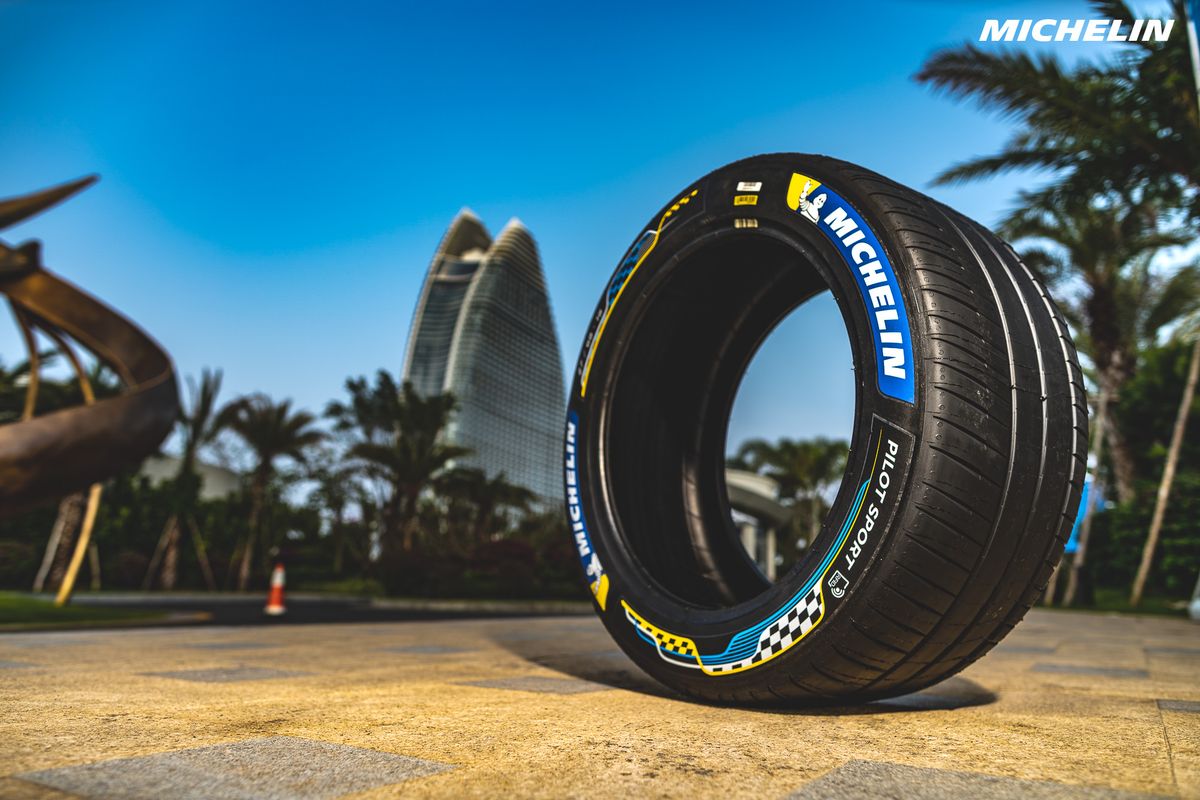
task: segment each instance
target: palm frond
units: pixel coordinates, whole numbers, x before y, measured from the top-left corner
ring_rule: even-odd
[[[1142,322],[1141,335],[1143,339],[1152,340],[1162,328],[1200,311],[1200,266],[1191,264],[1177,270],[1165,280],[1155,294]]]

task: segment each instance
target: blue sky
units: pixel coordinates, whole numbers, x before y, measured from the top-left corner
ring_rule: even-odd
[[[0,0],[0,109],[0,197],[95,172],[102,183],[54,212],[2,235],[9,242],[42,237],[48,265],[127,313],[167,346],[183,376],[207,366],[224,368],[227,397],[258,389],[318,411],[350,375],[401,369],[408,327],[424,271],[443,230],[461,206],[471,206],[494,232],[518,215],[539,241],[568,372],[595,302],[618,258],[654,210],[690,181],[723,163],[763,151],[820,152],[855,161],[932,194],[987,224],[1001,216],[1023,179],[1015,176],[961,188],[930,188],[929,178],[954,161],[993,150],[1006,137],[1007,125],[917,87],[910,78],[933,50],[976,38],[985,17],[1088,17],[1084,2],[968,2],[668,4],[281,3]],[[844,434],[853,408],[848,349],[831,301],[788,323],[748,376],[730,436]],[[23,354],[14,330],[0,326],[0,354],[9,363]],[[1095,45],[1071,45],[1071,54],[1096,54]]]

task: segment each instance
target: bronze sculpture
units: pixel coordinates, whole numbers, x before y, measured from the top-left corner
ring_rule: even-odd
[[[42,264],[40,242],[32,240],[13,248],[0,240],[0,292],[7,297],[29,353],[30,377],[21,421],[0,426],[0,515],[11,514],[91,486],[82,531],[58,602],[65,602],[84,553],[99,502],[100,482],[154,452],[170,430],[178,414],[176,377],[168,354],[142,330],[113,309],[45,269]],[[35,330],[49,337],[70,362],[78,378],[85,405],[35,416],[40,372]],[[0,230],[26,220],[91,185],[97,179],[89,177],[46,190],[0,202]],[[119,377],[124,391],[113,397],[97,399],[70,339],[90,351]]]

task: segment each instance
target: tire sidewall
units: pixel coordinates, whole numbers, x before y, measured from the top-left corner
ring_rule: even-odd
[[[866,601],[873,565],[886,553],[911,476],[910,465],[919,444],[922,365],[916,341],[921,334],[907,255],[897,246],[869,203],[827,158],[799,155],[773,155],[751,158],[722,167],[687,188],[650,219],[646,232],[661,228],[653,247],[629,275],[629,264],[643,232],[616,270],[592,316],[569,396],[565,478],[570,522],[599,614],[616,641],[644,669],[684,688],[692,681],[725,681],[730,687],[757,682],[762,673],[816,650],[839,616],[854,616],[854,606]],[[716,611],[689,605],[665,593],[631,556],[607,489],[604,449],[605,399],[630,338],[656,289],[705,241],[722,236],[773,236],[798,249],[826,280],[841,311],[855,363],[856,408],[845,477],[811,551],[768,590],[747,603]],[[864,514],[872,475],[889,429],[908,434],[906,463],[898,464],[889,481],[887,525],[871,532],[870,547],[854,565],[853,580],[835,601],[828,586],[821,587],[824,612],[818,623],[778,656],[733,674],[713,675],[671,664],[637,631],[627,612],[631,609],[656,626],[696,641],[715,641],[753,627],[782,608],[822,564],[857,506]],[[912,370],[913,403],[882,393],[871,312],[850,264],[825,232],[788,205],[788,190],[794,173],[813,178],[857,213],[880,244],[907,312],[908,369]],[[756,196],[754,205],[735,205],[735,197]],[[739,227],[738,220],[755,220],[755,228]],[[761,183],[757,193],[738,188]],[[614,303],[610,288],[622,286]],[[662,220],[675,207],[667,225]]]

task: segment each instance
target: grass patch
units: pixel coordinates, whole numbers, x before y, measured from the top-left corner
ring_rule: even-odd
[[[51,598],[42,598],[14,593],[0,592],[0,630],[16,630],[28,628],[63,627],[87,627],[127,621],[155,619],[165,616],[164,612],[148,609],[115,608],[79,605],[56,607]]]
[[[313,581],[297,580],[294,587],[296,591],[338,595],[378,597],[385,594],[382,584],[378,580],[367,578],[347,578],[335,581]]]

